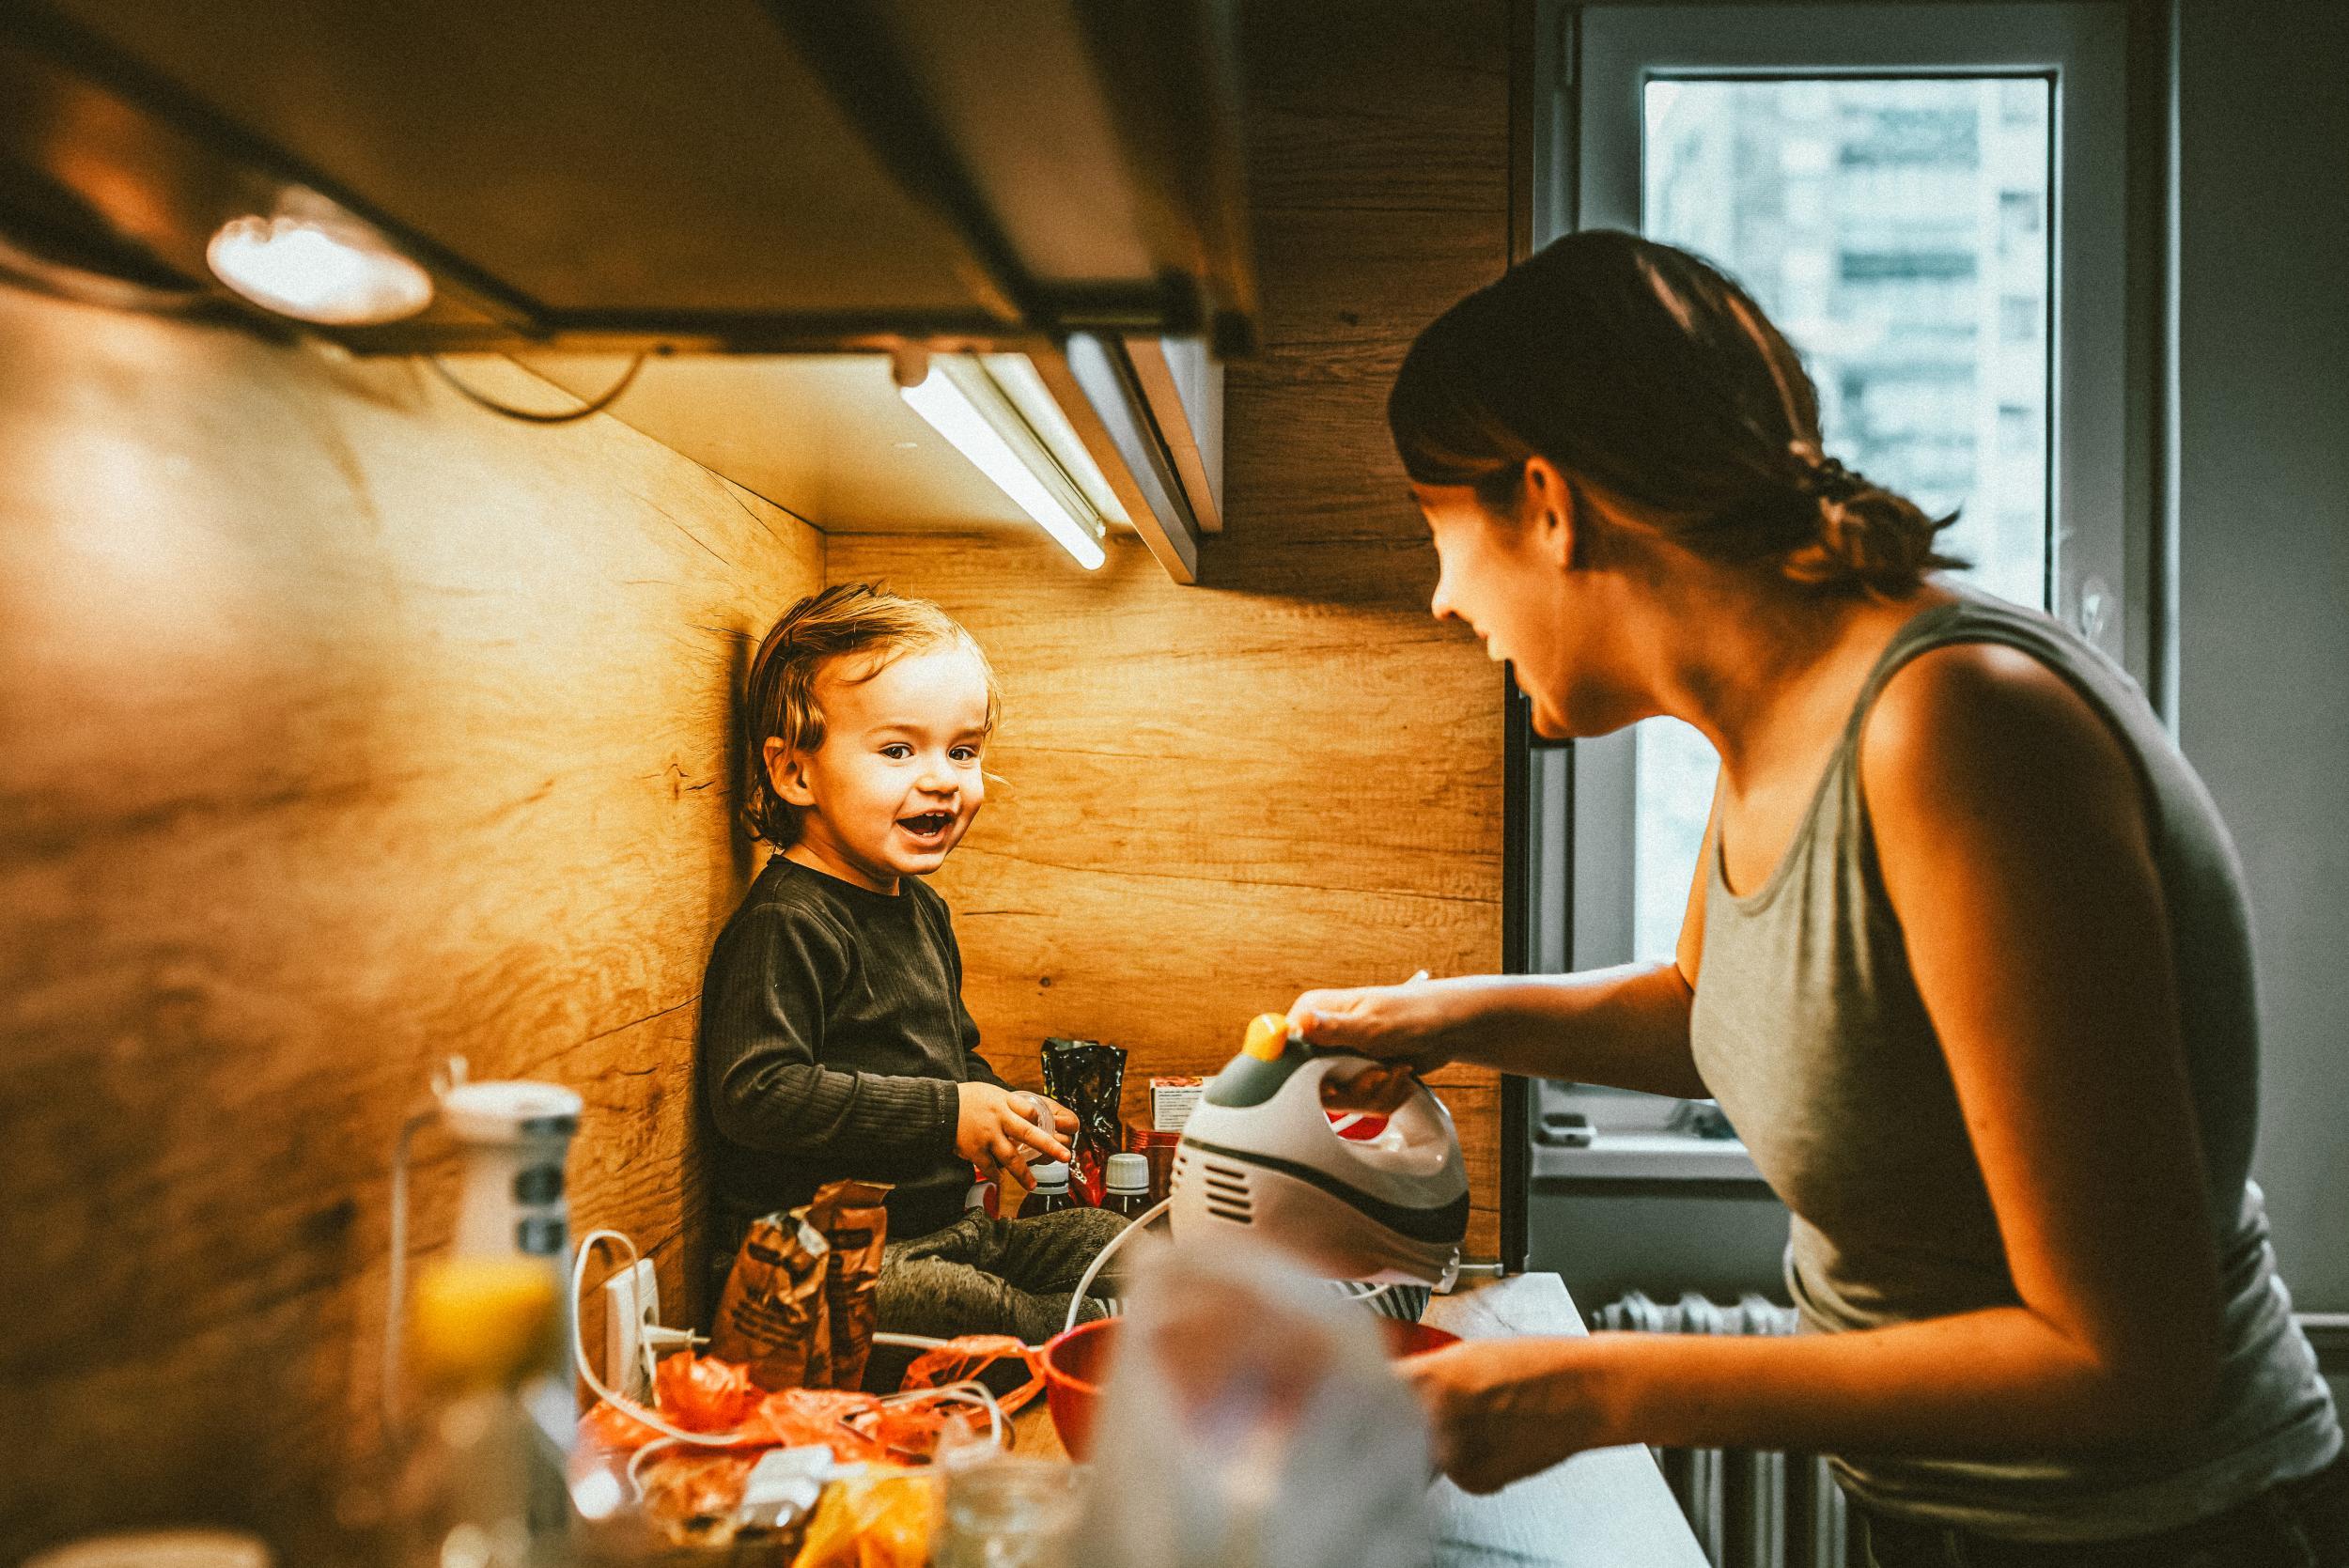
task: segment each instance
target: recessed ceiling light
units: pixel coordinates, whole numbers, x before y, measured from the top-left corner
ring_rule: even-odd
[[[383,324],[415,315],[430,303],[434,290],[429,275],[367,226],[347,217],[282,212],[274,217],[245,215],[224,224],[207,245],[207,259],[213,272],[235,292],[272,312],[317,324],[349,326]]]

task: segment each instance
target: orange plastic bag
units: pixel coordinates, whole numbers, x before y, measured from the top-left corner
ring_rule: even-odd
[[[597,1448],[618,1453],[631,1453],[664,1435],[607,1402],[599,1401],[580,1421],[580,1432],[583,1438]]]
[[[941,1387],[975,1378],[986,1369],[1007,1358],[1024,1361],[1030,1379],[999,1400],[1000,1407],[1006,1417],[1021,1408],[1046,1388],[1040,1354],[1014,1336],[975,1334],[957,1337],[915,1358],[902,1376],[901,1389]]]
[[[880,1403],[873,1396],[851,1390],[794,1389],[769,1395],[761,1401],[756,1413],[763,1438],[784,1448],[820,1444],[830,1447],[841,1463],[879,1461],[886,1456],[873,1435],[880,1418]]]
[[[659,1413],[677,1426],[692,1432],[716,1433],[735,1430],[749,1421],[764,1393],[752,1382],[746,1366],[714,1358],[697,1357],[688,1351],[667,1357],[659,1363],[655,1376],[656,1404]]]
[[[920,1568],[926,1562],[938,1511],[937,1488],[928,1475],[900,1471],[879,1471],[827,1486],[807,1526],[801,1548],[790,1568]]]

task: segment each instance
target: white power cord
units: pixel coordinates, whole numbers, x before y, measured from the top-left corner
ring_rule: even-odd
[[[1063,1329],[1064,1333],[1076,1326],[1086,1292],[1108,1260],[1129,1237],[1138,1233],[1170,1208],[1173,1201],[1172,1196],[1135,1217],[1132,1222],[1104,1246],[1081,1276],[1072,1295],[1068,1316]]]
[[[571,1335],[574,1362],[582,1380],[605,1402],[675,1442],[710,1448],[737,1447],[760,1441],[760,1434],[747,1428],[721,1434],[693,1433],[671,1424],[655,1412],[606,1387],[590,1362],[576,1312],[590,1255],[599,1243],[612,1243],[628,1253],[624,1268],[632,1267],[641,1256],[630,1236],[613,1230],[599,1229],[587,1233],[579,1242],[571,1279],[572,1312]],[[879,1403],[886,1406],[939,1397],[985,1408],[989,1418],[989,1438],[998,1448],[1003,1445],[1004,1417],[994,1394],[973,1380],[932,1389],[906,1390],[881,1397]],[[929,1349],[941,1348],[948,1343],[921,1336],[876,1333],[875,1342]],[[636,1463],[644,1457],[642,1450],[629,1468],[631,1482],[637,1481]]]
[[[755,1434],[740,1430],[719,1434],[693,1433],[674,1425],[653,1411],[608,1388],[590,1362],[580,1326],[578,1305],[590,1255],[599,1243],[614,1244],[627,1252],[626,1267],[632,1267],[641,1255],[631,1239],[623,1234],[607,1228],[588,1232],[579,1242],[571,1280],[571,1334],[574,1360],[579,1375],[597,1395],[630,1417],[680,1443],[714,1448],[736,1447],[755,1439]]]

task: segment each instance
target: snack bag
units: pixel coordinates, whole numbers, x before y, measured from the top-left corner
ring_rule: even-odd
[[[804,1386],[828,1387],[831,1381],[831,1337],[825,1292],[830,1245],[801,1208],[763,1218],[751,1225],[729,1274],[715,1318],[709,1352],[713,1358],[748,1364],[750,1378],[763,1389],[774,1390]]]
[[[1123,1148],[1123,1130],[1120,1115],[1122,1086],[1127,1052],[1123,1047],[1101,1041],[1047,1038],[1042,1046],[1041,1065],[1047,1094],[1074,1112],[1080,1125],[1074,1142],[1072,1197],[1077,1187],[1083,1188],[1081,1202],[1097,1206],[1102,1202],[1106,1158]]]
[[[830,1388],[854,1389],[861,1386],[877,1322],[879,1280],[888,1230],[884,1202],[892,1184],[843,1179],[819,1188],[805,1211],[809,1224],[823,1234],[830,1250],[824,1287],[830,1328]]]

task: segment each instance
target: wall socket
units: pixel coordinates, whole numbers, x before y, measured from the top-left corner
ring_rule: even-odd
[[[649,1259],[642,1259],[608,1280],[602,1287],[605,1311],[605,1347],[602,1374],[605,1384],[625,1397],[642,1403],[650,1399],[649,1358],[645,1352],[647,1329],[660,1325],[659,1289],[653,1264]]]

